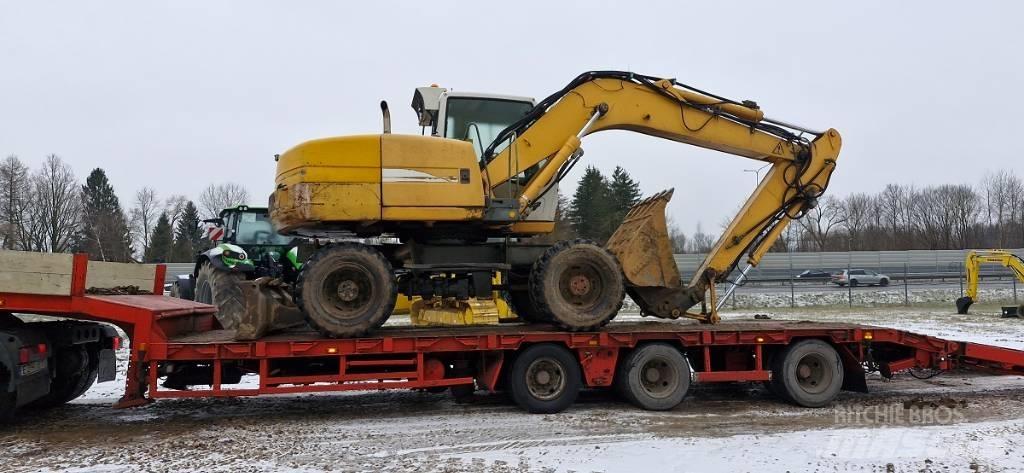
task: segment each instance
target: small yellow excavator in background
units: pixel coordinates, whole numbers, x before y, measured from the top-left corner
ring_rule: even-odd
[[[1024,283],[1024,259],[1008,251],[995,249],[996,250],[971,250],[966,256],[964,265],[967,283],[966,295],[957,299],[955,303],[958,314],[967,314],[970,306],[978,300],[978,291],[980,267],[983,263],[996,263],[1009,268],[1020,282]],[[1002,316],[1007,317],[1017,317],[1024,318],[1024,304],[1017,306],[1008,306],[1002,307]]]
[[[296,282],[296,300],[311,325],[330,337],[357,337],[382,325],[393,310],[398,292],[424,300],[413,311],[428,307],[435,316],[464,312],[470,299],[484,311],[495,305],[495,291],[507,293],[515,313],[528,321],[548,321],[566,330],[595,330],[617,315],[627,291],[645,315],[667,318],[689,317],[712,324],[718,321],[715,284],[724,282],[743,255],[754,266],[791,221],[815,206],[827,187],[842,145],[836,129],[817,131],[767,117],[755,102],[730,100],[670,79],[617,71],[592,71],[579,75],[563,88],[539,102],[523,97],[455,92],[435,86],[417,88],[411,103],[427,136],[391,134],[388,104],[382,102],[384,133],[326,138],[302,143],[277,156],[276,188],[270,198],[270,216],[278,232],[322,241],[390,236],[398,242],[374,245],[351,242],[316,245],[312,254],[299,256],[305,262]],[[580,238],[548,245],[532,243],[530,237],[553,232],[557,185],[582,157],[581,138],[604,129],[631,131],[770,163],[772,167],[725,230],[688,285],[683,284],[673,258],[663,210],[673,191],[661,192],[635,206],[604,246]],[[686,195],[693,205],[739,192],[723,187],[710,195]],[[707,175],[678,176],[682,188],[688,180],[709,179]],[[498,273],[508,276],[499,285],[492,282]]]

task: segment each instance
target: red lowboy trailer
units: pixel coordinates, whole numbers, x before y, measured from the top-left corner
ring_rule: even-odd
[[[647,409],[671,409],[683,399],[692,383],[759,381],[784,400],[812,408],[829,404],[841,390],[866,391],[865,371],[878,369],[884,377],[900,371],[969,368],[1024,375],[1024,351],[971,343],[945,340],[894,329],[854,324],[780,321],[748,321],[703,325],[681,321],[612,323],[596,332],[566,332],[547,325],[507,325],[445,329],[385,326],[366,338],[329,339],[307,329],[275,334],[256,341],[233,341],[232,332],[216,328],[213,306],[162,296],[164,272],[162,265],[153,270],[152,295],[91,295],[86,293],[89,263],[83,255],[74,255],[69,294],[58,295],[0,292],[0,311],[58,315],[79,319],[108,322],[123,328],[131,340],[125,394],[116,405],[125,408],[164,398],[253,396],[265,394],[392,389],[450,389],[456,396],[477,390],[507,390],[518,404],[530,412],[559,412],[572,404],[581,388],[614,388],[632,403]],[[244,375],[257,375],[241,386],[236,386]]]

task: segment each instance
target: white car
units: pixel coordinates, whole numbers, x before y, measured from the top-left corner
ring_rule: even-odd
[[[888,286],[890,282],[889,276],[869,270],[861,269],[849,269],[832,275],[831,282],[840,286],[846,286],[848,283],[852,288],[861,285],[869,285]]]

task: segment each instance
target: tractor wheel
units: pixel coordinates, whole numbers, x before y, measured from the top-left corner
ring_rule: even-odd
[[[203,263],[198,272],[195,281],[195,301],[213,305],[217,307],[216,318],[224,330],[237,328],[244,315],[246,305],[244,301],[242,290],[238,284],[246,279],[242,273],[237,273],[219,270],[209,263]]]
[[[71,346],[59,350],[56,356],[56,375],[52,380],[49,393],[43,397],[31,403],[30,406],[34,408],[49,408],[62,405],[81,396],[92,386],[96,379],[97,373],[96,364],[92,362],[86,349],[82,347]]]
[[[680,403],[687,393],[690,386],[691,376],[689,363],[679,350],[670,345],[662,343],[651,343],[638,348],[621,360],[615,378],[615,388],[627,401],[643,409],[660,411],[672,409]]]
[[[529,291],[525,290],[509,291],[510,304],[518,317],[528,323],[534,323],[547,321],[544,314],[540,313],[531,299]]]
[[[508,374],[507,385],[512,398],[521,407],[531,413],[556,413],[567,409],[576,399],[582,386],[582,378],[579,363],[571,352],[563,346],[549,343],[543,343],[528,347],[517,356]]]
[[[529,285],[531,297],[539,312],[561,327],[571,331],[593,330],[604,325],[616,316],[622,305],[625,293],[622,271],[614,255],[592,241],[581,239],[560,242],[547,249],[534,264],[530,274]]]
[[[786,400],[804,407],[824,407],[833,401],[841,389],[844,377],[843,367],[839,355],[833,347],[820,340],[811,339],[798,342],[774,356],[772,374],[773,391]]]
[[[391,265],[380,252],[369,246],[353,243],[342,243],[318,250],[303,266],[296,284],[297,301],[302,308],[311,326],[330,337],[351,337],[360,336],[382,325],[393,312],[397,295],[397,284]]]

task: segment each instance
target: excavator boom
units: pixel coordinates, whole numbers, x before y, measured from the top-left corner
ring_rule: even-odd
[[[978,300],[978,287],[980,276],[980,265],[987,263],[999,264],[1011,270],[1019,281],[1024,282],[1024,259],[1008,251],[1002,250],[971,250],[965,258],[964,268],[967,282],[966,295],[956,300],[956,306],[959,314],[966,314],[970,306]],[[1018,316],[1024,316],[1024,310],[1018,308]]]
[[[523,119],[504,130],[484,153],[485,174],[490,190],[529,170],[533,173],[518,196],[519,210],[524,214],[581,157],[581,137],[604,130],[627,130],[771,163],[771,169],[722,234],[688,286],[682,287],[673,258],[664,219],[664,208],[673,192],[663,192],[636,206],[606,244],[619,259],[632,293],[646,313],[664,317],[680,317],[695,304],[703,302],[708,289],[714,299],[714,283],[723,282],[744,254],[755,266],[790,221],[814,206],[827,187],[841,147],[841,137],[835,129],[817,132],[767,118],[753,102],[736,102],[679,84],[674,80],[613,71],[583,73],[562,90],[545,99]],[[714,313],[695,317],[713,322]],[[724,188],[717,195],[729,194]]]

